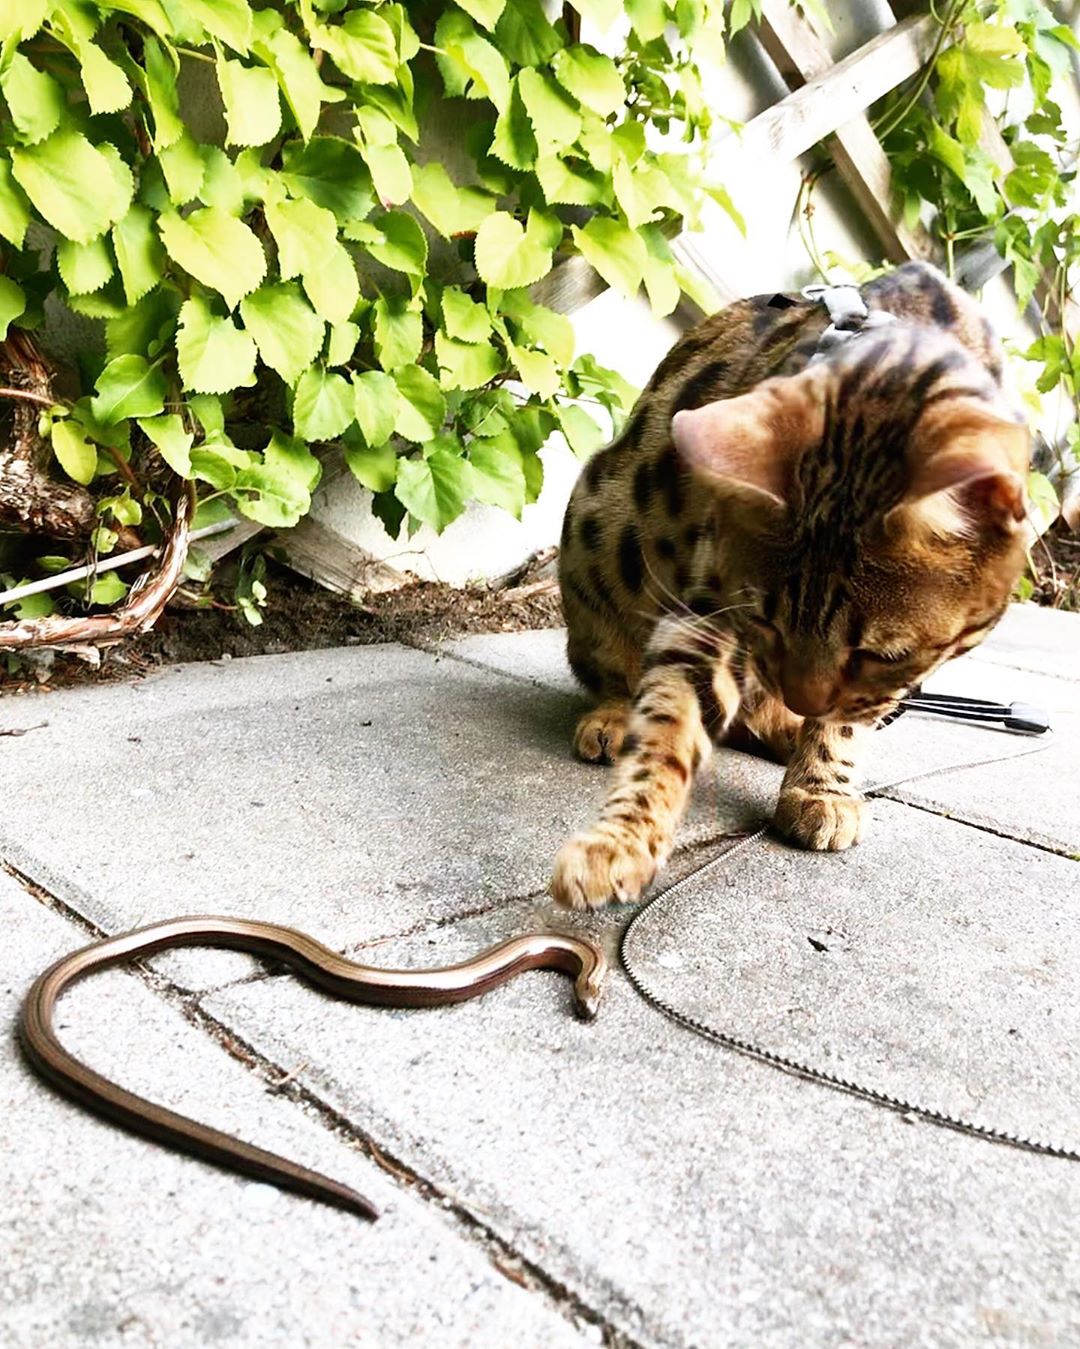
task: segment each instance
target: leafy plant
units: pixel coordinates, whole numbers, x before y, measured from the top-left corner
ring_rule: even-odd
[[[109,520],[137,525],[144,506],[160,513],[165,470],[197,482],[205,510],[219,501],[267,526],[292,526],[307,510],[321,471],[319,446],[337,443],[390,534],[425,523],[440,531],[473,499],[520,513],[542,488],[541,446],[556,428],[585,457],[622,421],[635,392],[589,355],[576,356],[569,320],[530,298],[529,288],[579,251],[609,284],[631,295],[643,285],[656,314],[671,312],[685,283],[666,240],[696,218],[703,191],[736,215],[723,189],[703,179],[703,147],[712,119],[697,57],[721,52],[727,35],[753,18],[757,0],[577,0],[552,22],[539,0],[384,3],[359,0],[278,0],[262,8],[236,0],[0,0],[0,91],[8,112],[0,127],[0,330],[39,327],[48,301],[102,322],[102,349],[81,359],[82,394],[47,411],[41,423],[61,472],[98,495],[103,516],[91,546],[107,554],[118,537]],[[450,173],[427,140],[449,105],[462,120],[466,170]],[[627,27],[616,58],[579,39],[580,20]],[[188,115],[194,87],[215,91],[221,121]]]
[[[1070,412],[1055,450],[1063,472],[1080,465],[1080,356],[1066,323],[1075,267],[1080,258],[1080,218],[1075,209],[1075,153],[1053,94],[1057,79],[1072,76],[1072,58],[1080,43],[1043,0],[950,0],[944,11],[937,56],[910,88],[891,97],[878,119],[903,213],[910,224],[930,211],[930,227],[941,240],[948,269],[954,271],[958,245],[991,240],[1012,268],[1020,310],[1035,302],[1044,332],[1022,355],[1041,366],[1034,384],[1039,394],[1061,389]],[[1049,521],[1057,515],[1058,503],[1054,487],[1043,473],[1032,472],[1029,491],[1035,508]],[[1014,166],[1004,173],[984,134],[991,125],[999,130]]]

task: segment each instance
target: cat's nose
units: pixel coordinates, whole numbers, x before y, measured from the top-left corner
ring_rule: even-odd
[[[837,682],[835,676],[830,673],[785,672],[781,675],[781,687],[785,704],[795,714],[810,717],[822,717],[831,710],[837,698]]]

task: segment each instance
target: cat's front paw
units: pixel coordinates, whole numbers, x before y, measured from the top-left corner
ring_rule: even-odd
[[[781,791],[774,820],[777,830],[806,849],[839,851],[849,848],[859,841],[864,830],[866,811],[865,803],[861,798],[836,795],[816,795],[799,788],[789,788]]]
[[[580,910],[600,907],[610,901],[631,902],[637,899],[654,875],[657,864],[645,843],[638,836],[628,833],[609,833],[603,827],[575,835],[562,847],[557,855],[549,891],[556,903],[564,907]]]

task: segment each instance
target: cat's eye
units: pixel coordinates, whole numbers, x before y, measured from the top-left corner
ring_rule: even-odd
[[[885,652],[863,648],[859,648],[851,654],[860,661],[869,661],[885,665],[893,665],[905,663],[910,658],[913,652],[907,651]]]

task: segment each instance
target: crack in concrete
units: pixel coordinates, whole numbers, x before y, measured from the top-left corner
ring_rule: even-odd
[[[1077,853],[1071,853],[1062,845],[1041,842],[1032,838],[1022,838],[1001,828],[997,828],[990,824],[955,813],[941,806],[911,800],[898,794],[894,795],[887,787],[878,794],[881,799],[887,799],[910,808],[922,811],[980,831],[1024,847],[1029,847],[1056,857],[1063,857],[1067,860],[1076,860]]]
[[[466,1203],[452,1196],[384,1146],[328,1102],[206,1010],[200,1000],[216,990],[197,993],[186,990],[138,958],[119,966],[139,979],[168,1006],[180,1012],[184,1019],[264,1083],[268,1092],[285,1097],[351,1149],[361,1153],[402,1186],[453,1219],[453,1230],[462,1238],[479,1247],[503,1279],[540,1296],[575,1328],[595,1327],[605,1349],[645,1349],[542,1266],[518,1250],[469,1209]],[[78,910],[30,878],[6,859],[0,859],[0,869],[17,881],[34,901],[53,911],[94,940],[110,935]]]

